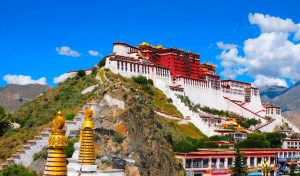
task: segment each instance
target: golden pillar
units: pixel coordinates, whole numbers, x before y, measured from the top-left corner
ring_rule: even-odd
[[[57,115],[56,117],[53,121],[53,128],[51,129],[51,133],[48,142],[48,146],[49,150],[48,151],[47,160],[44,171],[44,176],[66,176],[67,174],[67,166],[66,168],[67,163],[66,159],[66,155],[64,151],[67,145],[67,139],[65,135],[65,130],[63,130],[63,128],[65,124],[65,120],[60,111]]]
[[[80,151],[78,161],[79,164],[84,165],[95,165],[95,151],[93,135],[93,129],[94,125],[92,117],[93,113],[94,112],[90,109],[86,109],[88,110],[85,110],[85,118],[81,128],[80,135]]]

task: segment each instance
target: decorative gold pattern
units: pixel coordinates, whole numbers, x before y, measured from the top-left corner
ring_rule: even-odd
[[[65,124],[65,120],[60,111],[59,111],[56,117],[54,118],[53,123],[53,128],[51,129],[51,133],[48,142],[48,146],[49,148],[47,157],[47,161],[45,165],[44,174],[42,175],[47,176],[66,176],[67,174],[67,166],[66,168],[67,163],[66,159],[66,155],[64,152],[64,150],[67,145],[67,139],[65,135],[65,130],[63,130],[63,128]]]
[[[88,110],[85,110],[85,119],[82,125],[80,133],[80,151],[79,155],[78,162],[83,165],[94,165],[95,163],[95,151],[93,137],[93,129],[94,125],[92,117],[93,113],[94,112],[90,109],[86,109]]]

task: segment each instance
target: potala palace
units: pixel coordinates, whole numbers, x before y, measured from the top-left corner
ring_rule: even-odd
[[[200,55],[195,53],[184,51],[180,49],[170,48],[165,48],[161,45],[153,46],[145,42],[136,47],[125,43],[117,42],[113,44],[113,53],[107,56],[105,66],[113,72],[121,75],[125,77],[131,77],[141,75],[153,80],[155,86],[164,92],[168,98],[172,99],[173,103],[181,112],[186,118],[186,120],[191,122],[208,136],[214,135],[218,133],[218,123],[212,124],[202,118],[203,113],[196,113],[188,109],[180,100],[177,95],[183,95],[188,96],[193,103],[208,107],[235,113],[246,118],[254,118],[262,122],[255,129],[264,132],[271,132],[277,126],[286,123],[296,132],[300,130],[297,128],[281,115],[280,107],[269,104],[262,104],[258,88],[254,87],[249,83],[232,80],[221,80],[220,76],[216,75],[216,67],[210,64],[200,62]]]

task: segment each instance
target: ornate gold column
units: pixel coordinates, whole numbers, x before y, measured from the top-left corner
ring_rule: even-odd
[[[80,151],[78,161],[79,164],[84,165],[95,165],[95,150],[93,136],[93,129],[94,125],[92,117],[93,113],[94,112],[90,109],[86,109],[88,110],[85,110],[85,118],[81,128],[80,135]]]
[[[49,147],[48,153],[47,160],[44,171],[44,176],[66,176],[67,174],[67,166],[66,168],[67,163],[66,159],[66,155],[64,152],[65,147],[66,149],[67,143],[67,139],[65,135],[65,130],[63,130],[63,128],[65,124],[65,120],[60,111],[57,115],[56,117],[53,121],[53,128],[51,129],[51,133],[48,142],[48,149]]]

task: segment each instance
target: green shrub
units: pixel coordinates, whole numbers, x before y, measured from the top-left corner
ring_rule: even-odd
[[[75,150],[74,145],[77,141],[78,143],[78,139],[76,138],[74,139],[69,139],[68,141],[68,145],[65,150],[65,152],[67,156],[67,158],[73,157],[72,156]]]
[[[231,116],[238,117],[240,116],[236,114],[228,111],[220,110],[219,110],[205,106],[200,108],[201,110],[210,114],[221,116],[229,117]]]
[[[72,121],[74,119],[75,115],[74,113],[70,113],[65,116],[66,120],[71,120]]]
[[[115,132],[113,138],[114,141],[120,144],[123,142],[124,138],[125,137],[121,136],[123,135],[117,132]]]
[[[197,145],[194,144],[187,140],[184,140],[177,142],[174,144],[173,143],[173,147],[172,145],[174,152],[181,152],[183,153],[195,151],[198,149]]]
[[[107,166],[112,166],[112,160],[107,160],[105,161],[102,162]]]
[[[238,121],[237,123],[243,127],[245,128],[249,128],[250,126],[259,124],[260,122],[260,121],[253,118],[251,119],[246,119],[243,121]]]
[[[152,79],[148,79],[148,83],[152,85],[153,85],[153,80]]]
[[[78,78],[79,77],[82,77],[86,76],[86,72],[83,70],[79,70],[77,73]]]
[[[132,77],[132,80],[137,83],[143,85],[147,85],[148,83],[148,81],[146,77],[142,76],[138,76],[136,77]]]
[[[37,173],[36,172],[24,167],[23,165],[19,164],[12,164],[7,166],[0,172],[0,176],[37,176]]]
[[[105,66],[106,58],[107,57],[103,58],[102,58],[100,62],[96,65],[98,65],[98,67],[102,67]]]
[[[170,98],[167,99],[168,103],[173,103],[173,100]]]
[[[234,139],[233,135],[229,134],[227,134],[222,136],[220,135],[216,135],[209,137],[209,139],[207,140],[212,141],[234,141]]]
[[[154,94],[150,85],[148,84],[142,86],[142,90],[143,90],[149,94],[149,95],[153,95]]]
[[[97,67],[92,67],[92,74],[95,75],[97,74]]]
[[[34,161],[40,158],[48,159],[47,158],[47,154],[48,154],[47,150],[42,150],[42,151],[35,153],[34,153],[33,157]]]
[[[11,123],[10,120],[12,119],[10,114],[6,113],[6,112],[2,106],[0,106],[0,136],[3,136],[5,132],[6,133],[11,127]]]
[[[265,116],[265,119],[269,121],[272,119],[270,116]]]
[[[30,128],[34,126],[35,124],[36,126],[37,120],[36,118],[32,118],[28,120],[27,120],[24,125],[24,128]]]

